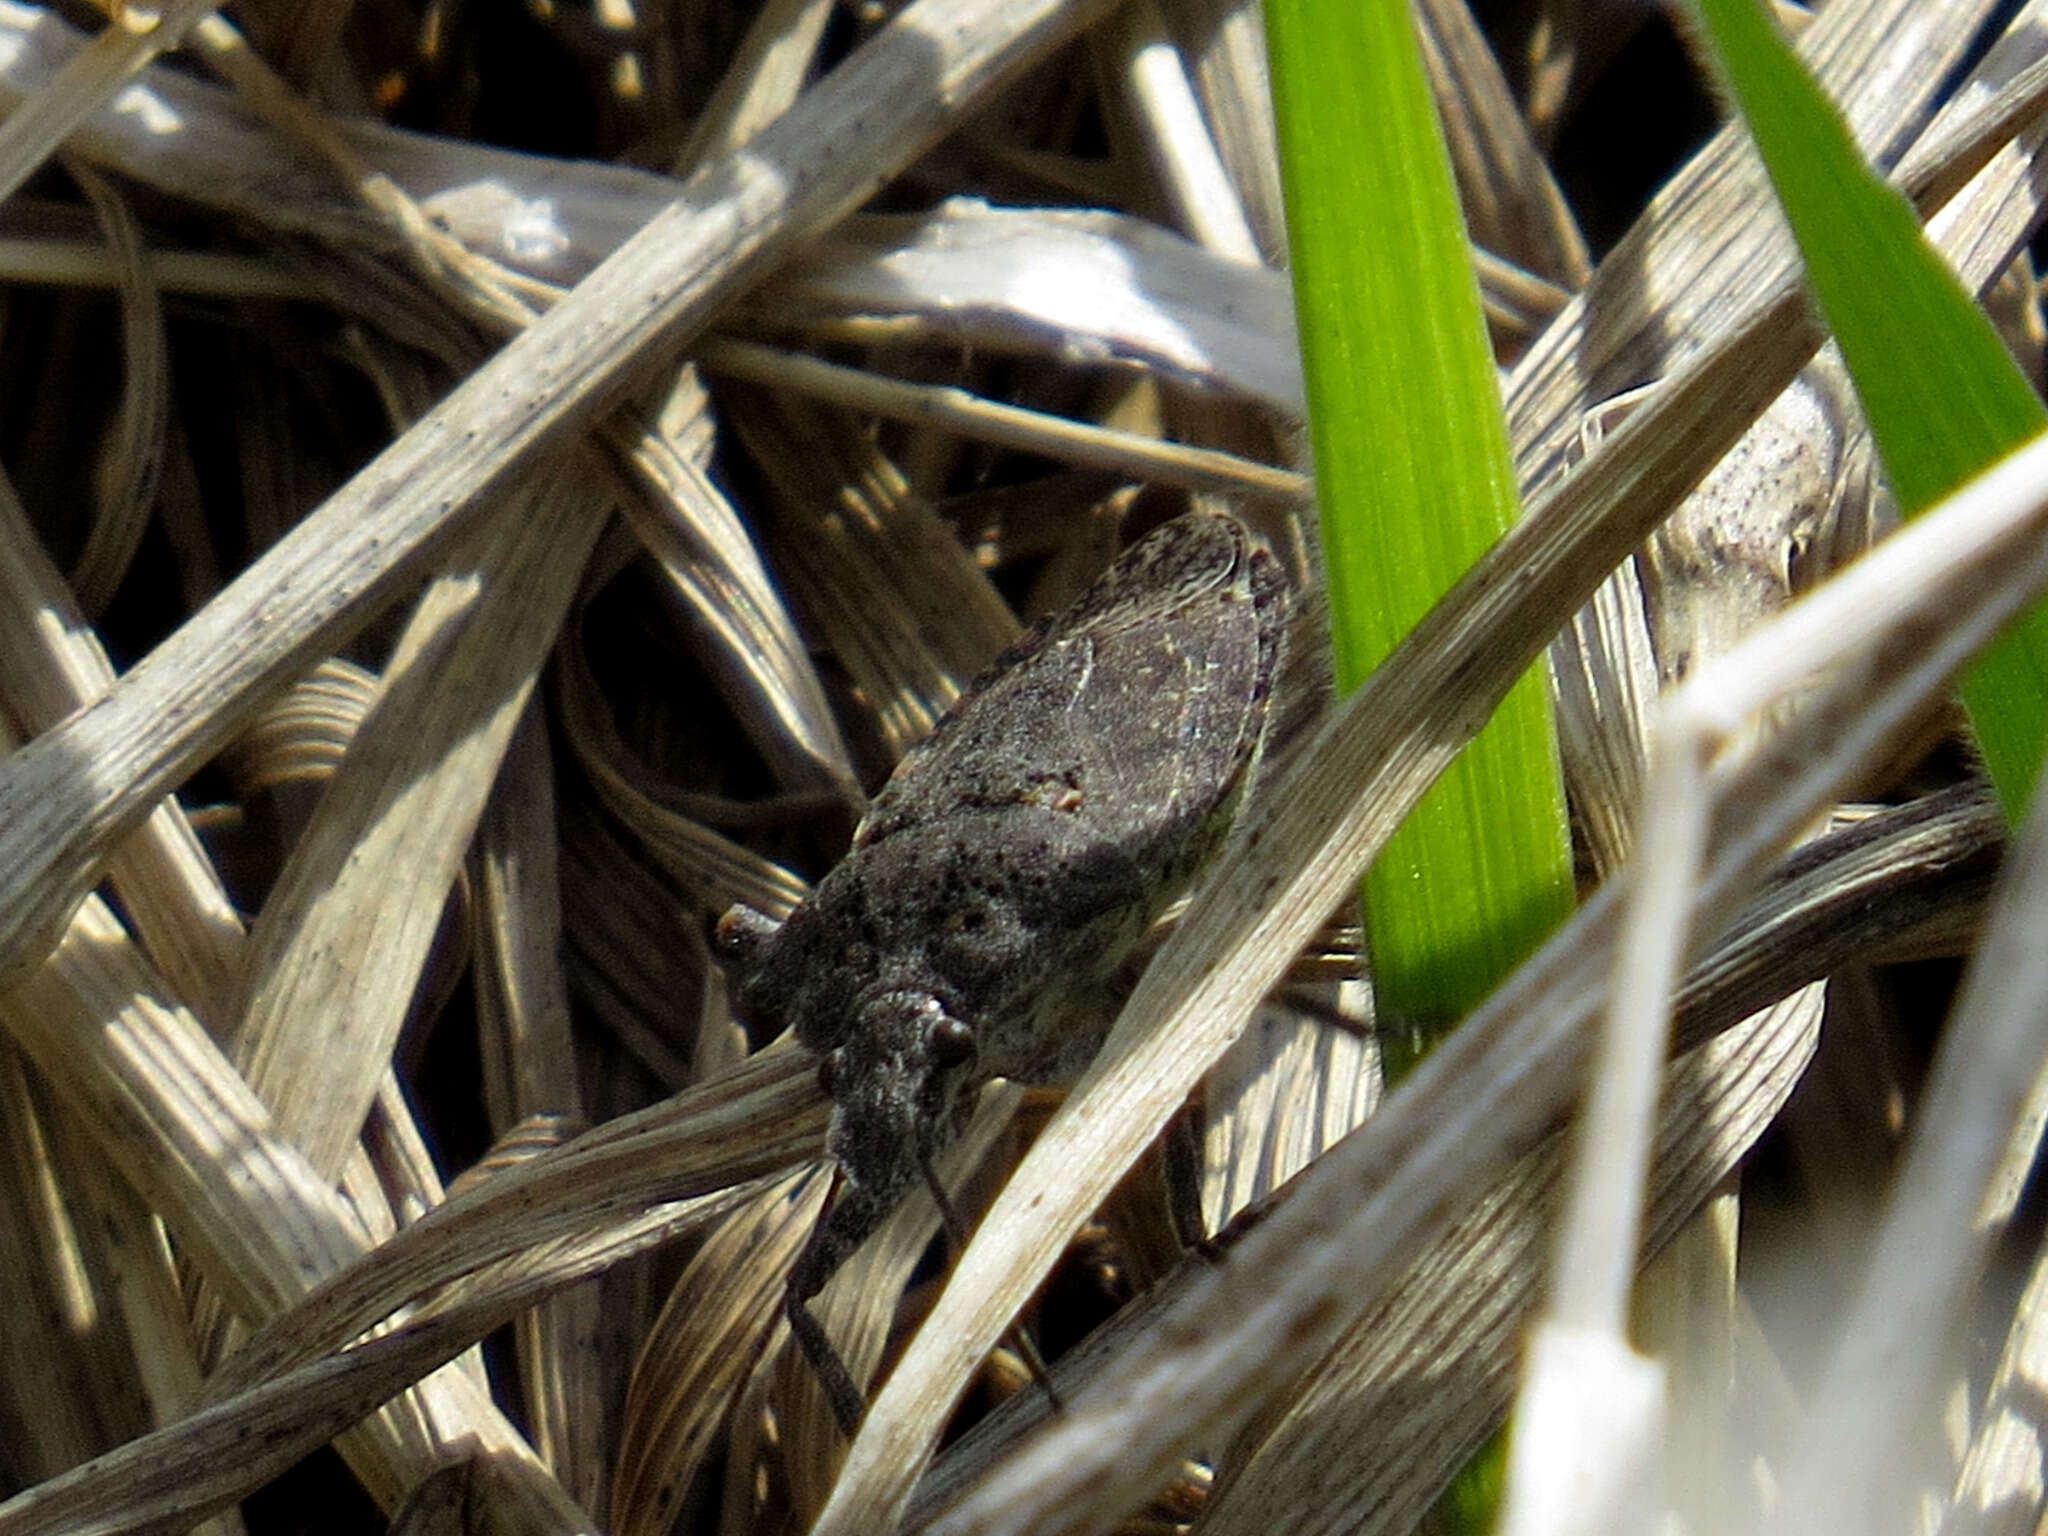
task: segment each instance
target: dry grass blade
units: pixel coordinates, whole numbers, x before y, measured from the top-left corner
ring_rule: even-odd
[[[541,713],[532,699],[523,711],[470,853],[474,972],[484,1098],[499,1147],[540,1127],[549,1146],[588,1123],[577,1073],[563,941],[552,758]],[[597,1511],[606,1464],[602,1433],[603,1373],[590,1341],[598,1334],[600,1297],[595,1286],[583,1286],[552,1298],[517,1320],[521,1380],[535,1449],[581,1508]]]
[[[663,349],[676,344],[793,243],[858,203],[987,89],[1092,18],[1089,7],[1050,0],[996,7],[974,0],[919,0],[748,146],[695,177],[686,192],[527,332],[522,333],[122,680],[106,701],[41,737],[0,770],[0,966],[11,979],[53,945],[114,840],[232,731],[235,720],[373,610],[411,568],[451,537],[469,506],[506,479],[554,433],[588,421]]]
[[[809,1169],[768,1186],[717,1228],[679,1278],[637,1359],[622,1416],[621,1442],[610,1504],[610,1527],[621,1536],[663,1536],[677,1523],[695,1472],[712,1448],[736,1389],[752,1366],[755,1348],[778,1314],[786,1270],[823,1207],[830,1180]]]
[[[818,0],[771,0],[759,8],[737,55],[692,128],[689,138],[675,156],[677,167],[686,171],[713,155],[737,148],[784,111],[798,95],[830,16],[831,6]]]
[[[1280,176],[1276,140],[1270,113],[1263,27],[1258,8],[1244,0],[1188,0],[1169,9],[1168,18],[1203,108],[1208,128],[1265,260],[1276,265],[1283,246]]]
[[[1576,833],[1585,841],[1593,868],[1602,877],[1622,866],[1633,843],[1635,819],[1639,807],[1649,713],[1658,691],[1657,663],[1635,559],[1629,559],[1603,583],[1550,648],[1552,703]]]
[[[312,301],[321,297],[321,288],[266,259],[161,249],[151,252],[151,273],[159,291],[183,295]],[[119,288],[126,279],[121,263],[102,245],[97,242],[34,238],[0,238],[0,277],[18,283]]]
[[[673,436],[643,422],[637,432],[629,425],[638,412],[623,411],[607,435],[655,495],[628,497],[623,510],[641,544],[655,558],[702,633],[713,639],[712,654],[706,665],[750,739],[784,785],[818,787],[843,796],[856,815],[861,800],[847,752],[811,658],[736,509],[691,455],[681,451]]]
[[[552,761],[543,720],[530,701],[511,740],[471,853],[485,1097],[498,1136],[539,1115],[574,1123],[582,1117],[567,985],[562,972],[560,896],[557,869]]]
[[[329,1439],[341,1436],[376,1406],[546,1294],[530,1288],[507,1299],[494,1298],[482,1316],[457,1310],[381,1336],[340,1355],[320,1358],[227,1399],[203,1405],[186,1417],[0,1504],[0,1527],[13,1536],[52,1536],[183,1528],[209,1512],[224,1509]],[[426,1483],[452,1452],[490,1455],[513,1479],[499,1497],[538,1512],[529,1536],[593,1532],[595,1528],[546,1476],[522,1475],[516,1459],[468,1440],[452,1443],[405,1486],[409,1491]],[[597,1262],[614,1263],[622,1255],[607,1251]]]
[[[814,1158],[825,1128],[825,1103],[810,1065],[793,1051],[773,1051],[750,1059],[730,1074],[642,1111],[614,1119],[552,1153],[534,1158],[449,1199],[353,1265],[291,1315],[277,1318],[216,1373],[214,1390],[230,1390],[324,1351],[334,1351],[418,1297],[500,1258],[555,1239],[599,1233],[652,1207],[730,1188]]]
[[[1120,84],[1120,105],[1140,136],[1173,222],[1204,248],[1244,265],[1258,266],[1261,254],[1245,213],[1207,129],[1182,60],[1155,0],[1126,0],[1097,37],[1098,48],[1105,57],[1105,73]]]
[[[1549,168],[1533,142],[1490,46],[1480,34],[1470,10],[1457,0],[1431,0],[1417,7],[1419,39],[1460,189],[1460,198],[1473,242],[1567,291],[1583,286],[1592,267],[1585,242]]]
[[[380,684],[378,676],[357,664],[333,657],[316,666],[254,717],[245,730],[222,751],[221,763],[246,794],[291,784],[324,785],[335,775],[357,730],[375,702]]]
[[[1034,453],[1080,467],[1104,469],[1130,479],[1200,491],[1305,501],[1310,491],[1309,477],[1216,450],[1197,448],[1001,404],[950,386],[915,385],[735,339],[711,337],[699,346],[698,357],[708,370],[772,387],[790,388],[867,414],[945,429],[967,438]]]
[[[151,955],[187,1004],[216,1029],[225,1033],[240,975],[245,938],[240,919],[175,803],[157,805],[141,829],[111,855],[109,873]],[[102,696],[115,683],[115,671],[33,532],[10,480],[0,473],[0,662],[0,697],[28,730],[41,731]]]
[[[1914,1140],[1853,1310],[1844,1321],[1807,1429],[1787,1470],[1785,1502],[1774,1515],[1773,1530],[1793,1518],[1821,1531],[1860,1528],[1901,1494],[1891,1480],[1903,1434],[1924,1413],[1944,1346],[1965,1316],[1966,1299],[2012,1209],[2013,1191],[2038,1152],[2043,1119],[2042,962],[2037,916],[2048,893],[2048,826],[2037,794],[1977,956],[1941,1043]],[[2041,553],[2041,525],[2048,512],[2048,443],[2025,448],[1953,500],[1978,515],[1976,528],[1952,516],[1944,565],[1926,561],[1945,582],[1944,627],[1985,631],[2008,606],[1996,600],[2014,586],[2029,592],[2048,582],[2048,556]],[[1870,603],[1887,573],[1910,573],[1903,539],[1896,539],[1850,574],[1869,573],[1855,589],[1845,578],[1834,635],[1859,637],[1864,625],[1904,631],[1906,645],[1920,644],[1933,615],[1894,598],[1898,612]],[[1674,699],[1674,708],[1717,712],[1741,692],[1700,690]],[[1831,659],[1816,612],[1807,639],[1817,660]]]
[[[2005,824],[1992,800],[1977,786],[1964,785],[1851,822],[1796,850],[1780,866],[1772,882],[1689,971],[1675,999],[1676,1033],[1683,1049],[1699,1040],[1706,1016],[1741,1017],[1804,983],[1845,967],[1853,957],[1958,953],[1969,949],[2005,842]]]
[[[645,765],[638,762],[613,725],[578,638],[570,635],[557,653],[558,699],[564,737],[602,803],[638,838],[684,890],[710,909],[720,910],[732,901],[744,901],[762,911],[786,911],[801,900],[807,886],[801,878],[704,824],[707,812],[737,808],[709,796],[668,794]]]
[[[94,521],[70,578],[81,609],[97,618],[103,613],[128,569],[148,522],[161,468],[167,415],[168,367],[159,293],[138,225],[121,197],[98,173],[74,161],[68,171],[91,202],[110,251],[119,265],[124,379],[121,403],[100,460]]]
[[[71,1536],[175,1528],[231,1506],[253,1487],[279,1473],[362,1418],[378,1401],[417,1377],[411,1362],[373,1377],[352,1361],[351,1395],[315,1414],[306,1410],[323,1377],[339,1373],[342,1363],[323,1359],[316,1368],[269,1383],[258,1390],[182,1421],[166,1447],[159,1434],[131,1439],[112,1457],[78,1466],[0,1505],[0,1524],[13,1536]],[[269,1428],[282,1420],[290,1426],[283,1434]],[[580,1523],[558,1526],[562,1530],[580,1530]]]
[[[566,966],[571,982],[612,1040],[663,1090],[672,1091],[722,1075],[745,1051],[746,1042],[734,1026],[719,994],[705,983],[715,970],[707,940],[686,925],[682,940],[665,904],[674,900],[673,890],[655,869],[633,858],[624,838],[609,829],[586,807],[565,814],[561,846]],[[682,1022],[694,1038],[678,1040],[674,1004],[677,997],[698,1001]]]
[[[1665,186],[1566,312],[1542,334],[1514,368],[1505,397],[1523,484],[1539,483],[1565,459],[1586,412],[1612,396],[1668,373],[1694,346],[1726,333],[1742,314],[1792,278],[1797,263],[1789,233],[1774,213],[1757,218],[1757,210],[1774,208],[1761,166],[1730,125]],[[1854,0],[1827,8],[1801,40],[1801,55],[1834,97],[1867,153],[1884,165],[1898,157],[1902,138],[1920,130],[1942,74],[1957,64],[1988,9],[1974,3],[1927,5],[1911,0]],[[2003,85],[2007,72],[1983,77]]]
[[[0,199],[14,194],[78,124],[108,102],[122,86],[162,51],[176,47],[187,32],[215,8],[206,0],[178,0],[159,9],[117,7],[109,26],[69,60],[34,96],[10,113],[0,131]]]
[[[797,398],[736,391],[727,400],[727,415],[769,478],[777,510],[763,535],[815,634],[832,646],[872,709],[890,762],[927,734],[937,719],[1019,631],[1015,617],[958,541],[853,418]]]
[[[1206,1519],[1218,1536],[1279,1528],[1301,1533],[1399,1533],[1423,1516],[1453,1470],[1498,1423],[1511,1390],[1526,1322],[1543,1292],[1557,1206],[1567,1171],[1560,1140],[1524,1157],[1478,1197],[1288,1394],[1275,1423],[1250,1425],[1239,1443],[1249,1456],[1231,1458]],[[1646,1249],[1659,1247],[1732,1170],[1781,1109],[1810,1057],[1821,1026],[1822,990],[1813,985],[1680,1060],[1666,1072],[1659,1112],[1656,1166],[1647,1187]],[[1356,1452],[1376,1426],[1400,1426],[1362,1467]],[[1416,1371],[1418,1334],[1426,1333],[1428,1369]]]
[[[1217,1231],[1247,1207],[1262,1200],[1375,1111],[1384,1091],[1381,1056],[1376,1039],[1333,1025],[1329,1015],[1290,1007],[1284,998],[1262,1006],[1253,1024],[1205,1079],[1202,1214],[1207,1230]],[[1344,979],[1329,989],[1330,1013],[1345,1019],[1358,1009],[1354,983]]]
[[[389,1062],[442,911],[514,726],[566,613],[589,552],[610,511],[578,478],[558,473],[508,501],[476,535],[459,564],[430,586],[399,644],[380,695],[251,935],[249,996],[237,1034],[237,1056],[253,1089],[270,1105],[278,1129],[330,1177],[338,1172]]]
[[[109,1302],[119,1289],[110,1262],[117,1237],[132,1233],[117,1200],[107,1199],[109,1180],[92,1177],[90,1152],[66,1137],[61,1108],[39,1087],[16,1049],[0,1045],[0,1131],[7,1154],[0,1175],[0,1293],[14,1321],[5,1334],[6,1440],[29,1479],[47,1478],[87,1458],[103,1445],[147,1431],[150,1421],[136,1347],[158,1339],[135,1328]],[[199,1377],[190,1346],[166,1340],[157,1380],[168,1383],[184,1372],[187,1386]]]
[[[105,905],[93,897],[83,905],[57,954],[26,983],[0,997],[0,1022],[68,1102],[110,1163],[165,1219],[203,1271],[244,1316],[261,1318],[286,1306],[370,1246],[359,1217],[292,1150],[269,1133],[268,1115],[188,1013],[164,1001],[164,990]],[[469,1434],[494,1447],[516,1450],[522,1442],[493,1406],[477,1398],[468,1377],[453,1376],[389,1410],[345,1445],[367,1487],[394,1499],[429,1469],[440,1445]]]
[[[1981,1417],[1957,1478],[1948,1513],[1940,1528],[1942,1536],[2019,1536],[2037,1529],[2048,1493],[2038,1477],[2039,1451],[2048,1426],[2043,1424],[2037,1384],[2048,1369],[2048,1257],[2037,1249],[2023,1290],[2013,1312],[2014,1320],[1985,1395]]]
[[[1094,210],[997,208],[959,197],[917,217],[864,215],[851,219],[734,311],[734,321],[778,331],[794,325],[853,340],[894,336],[913,318],[926,339],[1027,355],[1073,355],[1136,364],[1193,385],[1252,398],[1287,416],[1300,416],[1304,397],[1285,280],[1276,272],[1223,261],[1160,228],[1122,215]]]

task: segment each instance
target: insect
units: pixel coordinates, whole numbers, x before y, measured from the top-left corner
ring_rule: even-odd
[[[1111,1019],[1098,1004],[1104,984],[1221,842],[1258,752],[1281,652],[1289,599],[1277,566],[1230,518],[1192,513],[1169,522],[1128,550],[1071,609],[1049,618],[1003,654],[897,768],[856,831],[851,852],[780,926],[742,906],[720,921],[719,940],[738,962],[740,1006],[754,1019],[788,1027],[820,1057],[820,1082],[833,1103],[827,1147],[840,1172],[835,1195],[791,1270],[784,1310],[848,1435],[864,1410],[862,1396],[807,1303],[921,1178],[954,1224],[931,1162],[965,1125],[982,1084],[995,1075],[1036,1085],[1071,1080],[1095,1053]]]

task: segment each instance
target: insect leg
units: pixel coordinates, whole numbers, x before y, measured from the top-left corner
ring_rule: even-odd
[[[808,1302],[817,1295],[844,1258],[843,1252],[826,1238],[827,1230],[823,1223],[814,1231],[790,1273],[785,1298],[785,1314],[792,1333],[824,1391],[841,1430],[850,1441],[866,1408],[864,1397],[820,1322],[809,1311]]]
[[[863,1396],[822,1326],[807,1308],[808,1298],[799,1295],[797,1286],[792,1282],[785,1296],[785,1313],[792,1332],[825,1392],[841,1431],[850,1441],[856,1432],[866,1405]]]

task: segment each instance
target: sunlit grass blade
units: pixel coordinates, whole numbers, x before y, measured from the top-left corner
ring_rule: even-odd
[[[1517,515],[1516,489],[1468,245],[1408,9],[1402,0],[1271,0],[1266,13],[1340,688],[1352,688]],[[1572,893],[1568,832],[1552,731],[1539,678],[1530,675],[1510,694],[1489,726],[1405,824],[1367,878],[1367,915],[1383,1017],[1428,1027],[1455,1018],[1477,1001],[1568,912]]]
[[[1754,0],[1698,0],[1718,62],[1758,148],[1801,249],[1810,285],[1843,353],[1901,508],[1909,517],[1961,485],[2048,425],[2048,414],[1980,310],[1925,240],[1911,206],[1867,167],[1834,109]],[[1994,785],[2009,816],[2017,817],[2038,774],[2048,733],[2048,615],[2038,609],[1981,659],[1963,680],[1962,694]]]

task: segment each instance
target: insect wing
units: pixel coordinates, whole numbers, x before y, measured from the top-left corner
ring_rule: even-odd
[[[1163,873],[1205,852],[1200,833],[1237,790],[1258,744],[1281,642],[1285,599],[1277,571],[1229,518],[1190,514],[1167,524],[1127,552],[1074,607],[1048,620],[1004,654],[921,745],[908,754],[875,802],[855,839],[857,848],[973,810],[1033,804],[1077,817],[1123,857]]]

